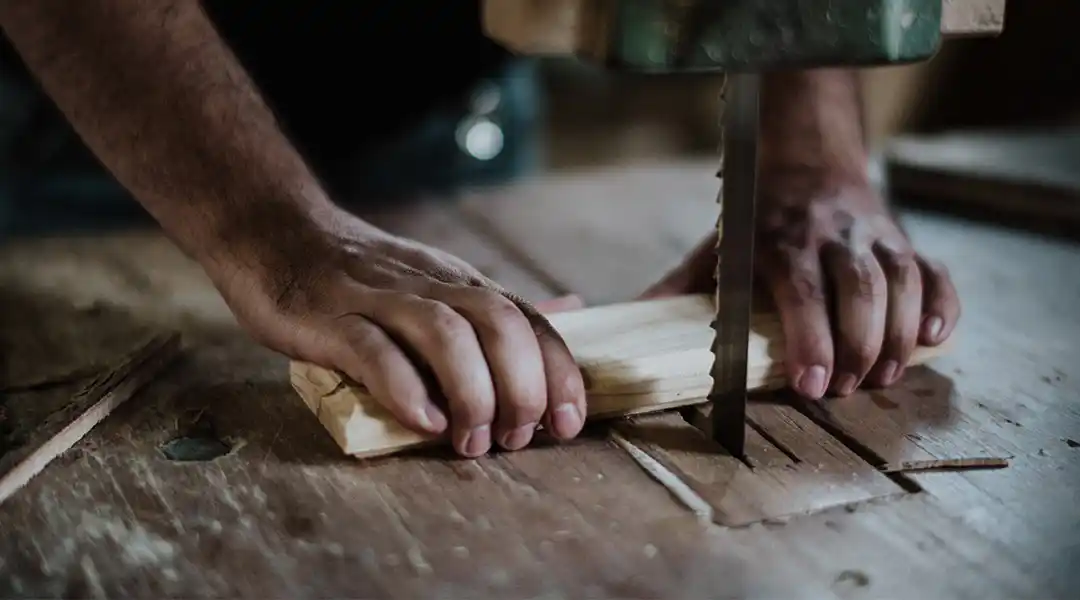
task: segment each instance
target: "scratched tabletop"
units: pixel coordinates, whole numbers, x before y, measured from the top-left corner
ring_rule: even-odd
[[[965,304],[954,350],[885,392],[861,392],[818,409],[801,409],[802,436],[786,450],[804,477],[776,478],[773,506],[796,505],[822,492],[810,456],[858,456],[854,471],[903,460],[1006,456],[1008,469],[913,474],[884,478],[863,499],[793,515],[769,515],[736,528],[702,521],[640,467],[604,428],[592,428],[580,440],[466,461],[428,451],[366,462],[345,458],[288,385],[286,360],[246,339],[205,277],[155,229],[18,242],[0,251],[0,288],[6,314],[37,314],[33,326],[4,327],[5,349],[18,348],[19,374],[40,377],[99,362],[150,329],[179,329],[184,335],[184,357],[0,506],[0,597],[85,597],[648,598],[760,597],[765,598],[1064,598],[1080,584],[1080,528],[1075,499],[1080,489],[1080,245],[956,218],[908,212],[904,221],[919,248],[949,265]],[[573,291],[593,305],[630,299],[676,262],[716,220],[712,160],[584,171],[369,215],[378,225],[456,253],[516,292],[535,300]],[[754,478],[723,478],[718,457],[654,441],[641,446],[672,464],[722,513],[756,484]]]

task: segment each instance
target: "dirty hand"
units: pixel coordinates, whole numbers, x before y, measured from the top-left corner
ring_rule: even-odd
[[[585,401],[582,377],[564,342],[535,306],[503,290],[463,260],[436,249],[386,233],[340,210],[319,218],[267,216],[276,222],[252,228],[262,232],[231,243],[203,263],[240,323],[261,343],[290,357],[339,370],[361,384],[406,427],[421,433],[438,434],[449,428],[454,449],[471,458],[486,453],[494,442],[511,451],[528,445],[539,422],[558,439],[576,437],[583,424]]]
[[[961,313],[956,290],[944,267],[914,252],[909,240],[870,184],[862,180],[838,180],[805,172],[761,172],[755,280],[768,289],[781,317],[786,341],[786,366],[791,386],[807,398],[818,399],[828,392],[847,396],[865,381],[884,388],[900,378],[916,344],[937,345],[948,339]],[[646,298],[715,290],[714,276],[716,236],[715,232],[696,247],[683,263],[645,293]]]

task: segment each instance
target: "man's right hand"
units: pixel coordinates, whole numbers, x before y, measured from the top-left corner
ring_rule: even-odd
[[[505,291],[461,259],[434,248],[387,234],[337,209],[318,223],[302,219],[287,229],[259,227],[268,233],[241,236],[204,256],[203,264],[239,321],[259,342],[288,356],[339,370],[361,384],[405,426],[421,433],[440,434],[449,426],[453,447],[469,458],[485,454],[494,442],[511,451],[528,445],[539,422],[558,439],[576,437],[584,423],[585,397],[582,376],[562,338],[533,305]]]

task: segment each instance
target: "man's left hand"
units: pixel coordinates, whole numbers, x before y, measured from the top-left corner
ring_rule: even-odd
[[[956,290],[944,266],[917,253],[879,195],[868,182],[838,179],[812,169],[787,172],[761,172],[756,245],[756,278],[774,302],[781,318],[786,341],[786,366],[792,388],[806,397],[817,400],[829,392],[847,396],[863,383],[885,387],[899,380],[916,345],[939,345],[949,337],[961,314]],[[715,232],[705,238],[681,264],[643,294],[644,298],[711,292],[715,287]]]

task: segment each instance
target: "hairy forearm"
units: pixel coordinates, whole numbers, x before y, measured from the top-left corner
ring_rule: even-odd
[[[764,165],[785,168],[823,169],[849,177],[864,178],[867,158],[863,134],[861,96],[857,72],[846,69],[817,69],[770,73],[763,78],[762,101],[762,161]]]
[[[199,255],[221,238],[251,225],[252,219],[285,218],[323,210],[329,203],[313,175],[276,125],[275,119],[240,65],[213,28],[196,0],[37,0],[0,0],[0,24],[35,76],[97,157],[163,226],[172,238],[190,255]]]

